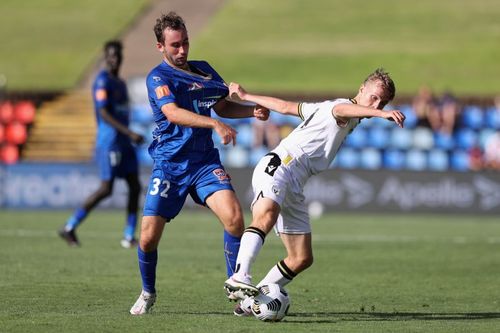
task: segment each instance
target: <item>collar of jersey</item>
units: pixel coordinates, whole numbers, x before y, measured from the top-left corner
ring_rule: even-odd
[[[189,75],[200,78],[206,80],[211,80],[212,78],[212,74],[207,74],[207,76],[200,75],[191,71],[184,70],[171,65],[167,62],[164,60],[163,59],[163,63],[169,67],[175,70],[180,71]],[[189,66],[189,61],[188,64]],[[192,66],[191,64],[190,66]]]

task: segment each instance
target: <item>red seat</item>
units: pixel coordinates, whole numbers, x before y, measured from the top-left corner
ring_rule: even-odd
[[[0,147],[0,161],[5,164],[15,164],[19,159],[19,150],[17,146],[11,144],[7,144]]]
[[[27,130],[25,125],[19,122],[13,122],[9,124],[8,124],[5,129],[5,133],[6,141],[12,144],[19,145],[23,144],[26,142],[27,138]]]
[[[0,144],[2,144],[4,142],[5,138],[5,132],[4,125],[0,123]]]
[[[21,101],[16,104],[14,108],[14,116],[16,120],[24,124],[30,124],[34,121],[36,109],[34,104],[30,101]]]
[[[0,123],[7,124],[14,120],[14,108],[12,103],[8,101],[1,104],[0,105]]]

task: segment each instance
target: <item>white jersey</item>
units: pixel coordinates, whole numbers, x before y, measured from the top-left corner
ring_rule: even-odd
[[[360,118],[351,118],[346,122],[342,123],[333,116],[332,110],[337,104],[346,103],[352,104],[353,102],[348,99],[337,99],[332,101],[326,101],[319,103],[303,103],[299,104],[299,115],[304,121],[295,128],[278,146],[274,151],[280,156],[284,164],[288,164],[292,159],[296,160],[296,169],[299,182],[304,185],[308,178],[313,175],[325,170],[330,166],[345,138],[359,123]]]

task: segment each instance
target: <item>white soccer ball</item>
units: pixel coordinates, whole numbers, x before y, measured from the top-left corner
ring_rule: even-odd
[[[290,305],[290,299],[287,291],[278,284],[271,283],[259,287],[259,294],[254,299],[251,309],[254,316],[263,321],[281,321],[286,315]]]

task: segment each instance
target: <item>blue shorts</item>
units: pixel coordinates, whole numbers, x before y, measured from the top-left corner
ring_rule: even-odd
[[[189,193],[195,202],[201,205],[205,205],[206,198],[215,192],[228,189],[234,191],[230,181],[230,177],[225,171],[219,159],[218,152],[213,153],[209,153],[205,160],[194,163],[190,161],[181,162],[163,161],[155,161],[146,196],[143,213],[144,216],[160,216],[168,220],[172,219],[180,212]]]
[[[134,148],[132,145],[118,148],[108,148],[96,147],[96,159],[100,174],[101,180],[108,181],[114,179],[115,177],[124,178],[130,174],[138,173],[138,159]]]

